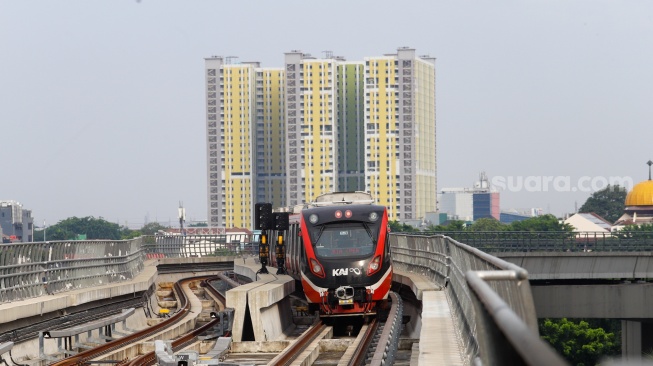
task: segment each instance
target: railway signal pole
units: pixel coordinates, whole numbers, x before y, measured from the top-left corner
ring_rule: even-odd
[[[277,212],[273,214],[273,219],[274,227],[278,234],[277,242],[275,250],[276,254],[277,264],[277,274],[287,274],[285,266],[286,251],[284,237],[284,232],[289,229],[289,212]]]
[[[269,203],[255,203],[255,229],[261,231],[259,246],[259,257],[261,265],[261,269],[257,272],[265,274],[269,273],[266,266],[269,262],[269,245],[267,237],[267,230],[272,228],[272,205]]]

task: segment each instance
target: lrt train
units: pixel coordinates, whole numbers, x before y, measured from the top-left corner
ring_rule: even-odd
[[[300,211],[289,215],[289,229],[285,242],[286,252],[285,265],[287,273],[300,281],[311,311],[319,310],[321,316],[326,317],[357,315],[375,315],[381,303],[387,300],[391,286],[393,269],[390,254],[388,216],[386,207],[374,204],[370,194],[363,192],[341,192],[322,195],[315,202],[305,205]],[[271,265],[276,266],[275,259],[271,258]]]

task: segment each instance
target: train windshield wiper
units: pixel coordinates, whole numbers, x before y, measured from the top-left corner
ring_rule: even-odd
[[[324,230],[326,225],[322,225],[321,227],[320,225],[320,229],[319,232],[318,232],[316,237],[314,239],[314,243],[317,243],[322,234]]]
[[[363,223],[363,225],[366,231],[372,240],[373,245],[376,245],[376,241],[371,229],[369,227],[366,223]]]

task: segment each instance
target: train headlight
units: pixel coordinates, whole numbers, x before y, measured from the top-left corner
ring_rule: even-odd
[[[351,210],[346,210],[345,213],[345,217],[347,218],[351,218],[353,214]]]
[[[381,267],[381,256],[377,256],[369,263],[368,268],[367,275],[369,276],[377,272]]]
[[[317,276],[323,278],[325,277],[325,274],[323,268],[318,261],[310,257],[309,264],[311,265],[309,265],[311,272]]]
[[[311,214],[309,217],[309,221],[311,224],[315,224],[317,223],[319,218],[318,217],[316,214]]]
[[[379,217],[378,213],[374,212],[373,212],[369,214],[369,220],[373,222],[377,221]]]

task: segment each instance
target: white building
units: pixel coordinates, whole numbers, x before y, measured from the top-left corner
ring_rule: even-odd
[[[577,213],[566,219],[564,223],[568,224],[574,227],[574,232],[610,232],[612,225],[607,221],[598,215],[594,213]]]

